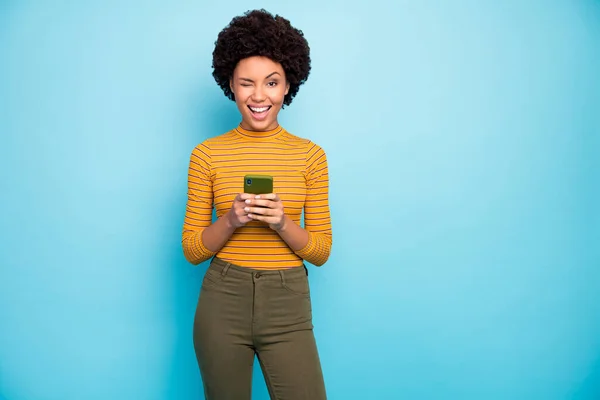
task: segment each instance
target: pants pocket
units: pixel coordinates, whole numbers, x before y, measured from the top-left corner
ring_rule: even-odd
[[[303,296],[310,296],[310,289],[308,279],[306,275],[299,275],[292,277],[286,277],[281,283],[284,288],[289,292],[296,295]]]
[[[222,283],[225,278],[221,273],[209,267],[206,272],[203,279],[202,283],[202,287],[204,288],[217,287]]]

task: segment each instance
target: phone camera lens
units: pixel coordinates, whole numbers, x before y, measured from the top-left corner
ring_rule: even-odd
[[[251,185],[252,184],[252,180],[251,179],[247,179],[247,181],[246,181],[248,185]]]

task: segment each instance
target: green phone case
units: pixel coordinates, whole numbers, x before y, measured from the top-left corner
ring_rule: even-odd
[[[259,194],[267,194],[273,192],[273,177],[268,175],[249,174],[244,177],[244,193]]]

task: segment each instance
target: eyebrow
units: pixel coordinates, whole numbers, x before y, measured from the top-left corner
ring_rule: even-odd
[[[279,72],[275,71],[276,72],[273,72],[266,77],[266,79],[267,79],[271,77],[276,74],[280,75]]]
[[[267,75],[265,79],[268,79],[273,76],[277,74],[278,75],[282,75],[279,72],[275,71],[268,75]],[[240,80],[250,82],[255,82],[252,79],[246,78],[241,77]]]

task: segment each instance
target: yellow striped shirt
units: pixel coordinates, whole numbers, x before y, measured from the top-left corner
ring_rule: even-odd
[[[301,266],[304,260],[319,266],[325,263],[329,256],[332,242],[332,235],[328,195],[329,187],[328,167],[326,155],[322,148],[309,140],[295,136],[281,127],[265,132],[248,131],[240,126],[224,134],[206,140],[194,148],[190,160],[188,176],[188,196],[182,236],[182,245],[185,256],[192,264],[198,264],[215,255],[234,264],[260,269],[278,269]],[[218,218],[228,212],[236,195],[243,192],[243,179],[246,174],[265,174],[273,176],[273,190],[282,200],[285,213],[298,225],[304,210],[304,227],[309,235],[308,245],[295,252],[267,224],[257,221],[250,221],[247,225],[237,229],[221,250],[216,253],[207,249],[202,242],[202,231],[212,223],[212,211],[214,206]]]

